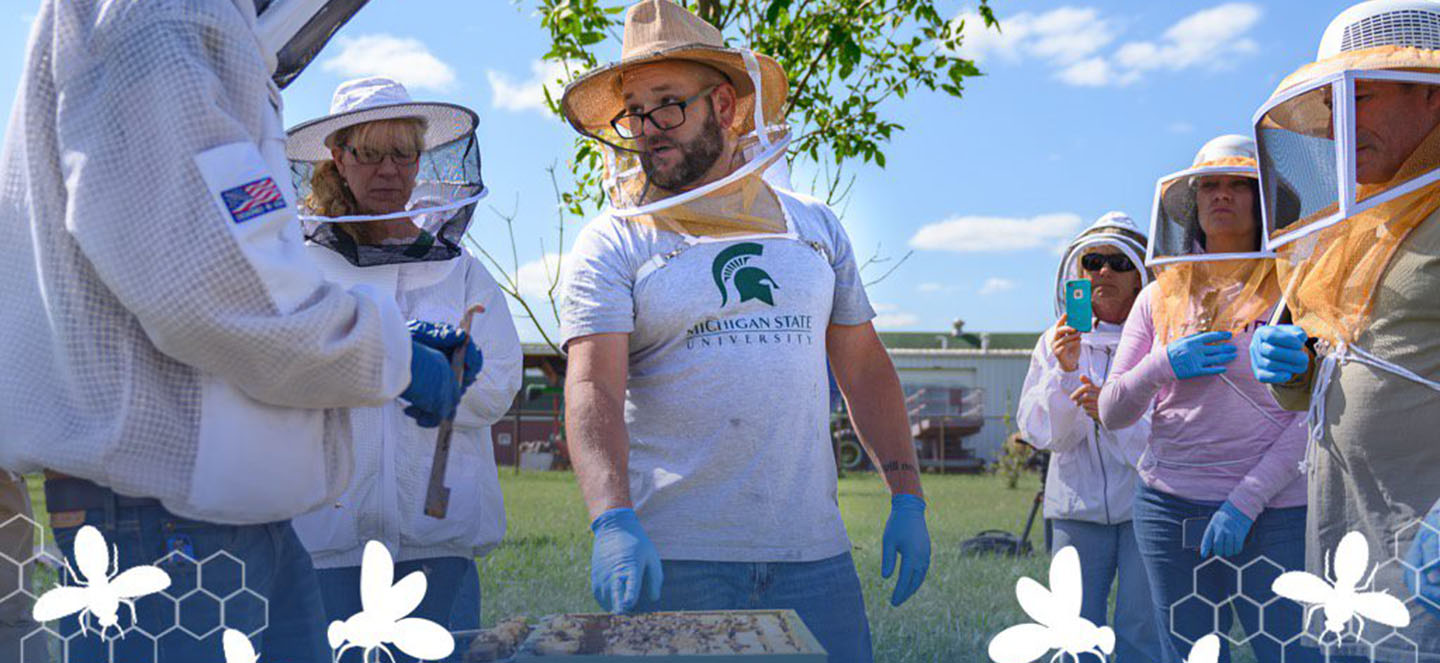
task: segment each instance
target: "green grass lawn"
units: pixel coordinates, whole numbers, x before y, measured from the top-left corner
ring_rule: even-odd
[[[1047,556],[1017,559],[961,557],[959,543],[984,529],[1021,530],[1039,481],[1032,475],[1011,491],[998,477],[925,476],[933,554],[930,572],[922,589],[901,608],[890,607],[888,600],[894,584],[880,579],[880,541],[889,508],[888,491],[874,474],[853,474],[840,481],[840,504],[852,542],[855,560],[864,588],[877,660],[887,663],[989,661],[984,652],[989,639],[1006,627],[1027,620],[1015,602],[1014,583],[1023,574],[1044,580],[1049,565]],[[596,611],[588,582],[591,535],[577,485],[570,474],[557,472],[513,474],[508,468],[500,471],[509,523],[505,543],[479,563],[483,588],[483,616],[486,626],[513,614],[545,615],[554,613]],[[1044,547],[1039,521],[1031,538],[1037,550]]]

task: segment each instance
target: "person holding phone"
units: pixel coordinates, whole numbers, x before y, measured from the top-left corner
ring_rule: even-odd
[[[1160,273],[1139,295],[1124,328],[1109,378],[1099,391],[1098,406],[1101,424],[1115,430],[1149,418],[1151,432],[1138,465],[1140,484],[1134,506],[1134,532],[1148,572],[1158,623],[1169,626],[1162,661],[1180,663],[1194,641],[1212,632],[1228,633],[1237,612],[1260,662],[1309,660],[1297,641],[1302,615],[1298,604],[1282,601],[1264,608],[1263,629],[1259,607],[1272,600],[1271,581],[1283,571],[1304,569],[1305,486],[1298,468],[1304,454],[1305,434],[1300,415],[1281,409],[1249,371],[1248,358],[1236,351],[1269,316],[1279,298],[1273,260],[1260,251],[1259,199],[1254,141],[1240,136],[1222,136],[1204,145],[1191,168],[1160,179],[1146,263]],[[1184,599],[1193,593],[1210,598],[1219,608]],[[1247,567],[1244,586],[1237,586],[1237,568]],[[1211,557],[1224,557],[1229,563],[1204,563]]]
[[[1151,277],[1140,264],[1148,240],[1128,215],[1111,211],[1074,239],[1061,263],[1057,281],[1056,309],[1061,318],[1037,342],[1019,403],[1018,416],[1022,436],[1036,448],[1053,452],[1047,473],[1044,516],[1053,524],[1052,551],[1071,546],[1080,554],[1084,587],[1081,615],[1096,624],[1115,624],[1117,663],[1159,660],[1160,644],[1145,568],[1142,564],[1132,526],[1132,506],[1137,484],[1136,463],[1150,433],[1148,415],[1128,427],[1111,430],[1099,423],[1098,396],[1114,358],[1124,324],[1139,293]],[[1116,585],[1115,619],[1107,620],[1111,585]]]

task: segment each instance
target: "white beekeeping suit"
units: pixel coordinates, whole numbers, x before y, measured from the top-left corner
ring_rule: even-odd
[[[326,282],[302,246],[285,154],[279,90],[271,80],[277,61],[258,36],[254,0],[43,0],[37,17],[0,164],[0,280],[0,334],[6,341],[0,351],[0,465],[25,472],[43,467],[103,484],[124,495],[158,498],[177,515],[218,523],[260,523],[288,518],[333,500],[348,482],[351,462],[342,408],[391,402],[409,383],[410,337],[394,300]]]
[[[1077,371],[1064,371],[1051,348],[1057,325],[1048,328],[1034,349],[1017,410],[1018,426],[1025,440],[1036,447],[1054,452],[1046,485],[1045,516],[1111,525],[1130,520],[1137,476],[1135,472],[1149,438],[1150,425],[1148,412],[1138,424],[1112,432],[1091,419],[1069,396],[1081,386],[1080,376],[1086,376],[1095,386],[1104,384],[1119,343],[1121,326],[1096,320],[1094,330],[1082,335]],[[1085,249],[1101,245],[1115,246],[1138,267],[1146,247],[1134,238],[1143,236],[1132,219],[1117,212],[1104,216],[1074,240],[1061,262],[1056,284],[1056,313],[1064,313],[1064,282],[1080,277],[1078,262]],[[1147,273],[1141,270],[1142,284],[1149,281]]]
[[[345,285],[365,284],[394,298],[408,316],[440,321],[459,320],[471,304],[483,304],[485,312],[476,315],[467,331],[483,354],[483,367],[475,382],[465,393],[456,414],[446,481],[451,491],[447,516],[438,520],[422,513],[436,442],[435,429],[420,428],[402,412],[405,404],[397,399],[379,407],[356,408],[351,411],[355,462],[354,479],[334,505],[294,519],[294,525],[318,568],[359,566],[366,541],[384,542],[397,562],[447,556],[475,557],[486,553],[499,544],[505,529],[504,507],[494,456],[491,428],[510,409],[521,382],[523,355],[504,292],[476,258],[467,252],[452,260],[356,267],[330,248],[311,243],[310,250],[327,277]]]

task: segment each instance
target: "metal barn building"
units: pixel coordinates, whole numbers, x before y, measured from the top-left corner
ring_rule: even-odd
[[[1016,431],[1015,413],[1033,346],[1039,338],[1039,333],[965,333],[959,321],[954,332],[882,332],[880,336],[891,355],[906,394],[913,434],[920,450],[922,466],[928,470],[975,471],[996,460],[1007,437]],[[524,345],[526,369],[523,388],[509,414],[492,428],[498,465],[509,466],[519,462],[522,449],[530,453],[553,453],[563,436],[563,397],[559,388],[563,381],[565,359],[545,344]]]

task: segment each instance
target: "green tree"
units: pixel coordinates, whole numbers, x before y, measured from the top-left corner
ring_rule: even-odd
[[[972,61],[958,56],[965,22],[943,16],[936,0],[679,0],[720,30],[729,46],[748,48],[774,57],[786,70],[791,86],[786,115],[794,136],[787,159],[807,161],[817,178],[811,182],[811,192],[835,207],[845,201],[854,179],[846,171],[858,162],[886,166],[885,144],[904,127],[885,111],[887,102],[902,100],[918,90],[937,92],[956,100],[963,97],[965,79],[982,74]],[[545,86],[550,110],[559,116],[559,91],[578,75],[602,64],[597,52],[607,41],[620,42],[625,10],[634,0],[511,0],[518,6],[532,6],[552,42],[542,59],[559,64],[562,75]],[[561,206],[556,251],[563,250],[565,214],[581,217],[602,204],[600,147],[591,140],[577,137],[570,165],[573,187],[560,186],[553,166],[550,173]],[[516,212],[496,212],[512,230],[510,269],[483,248],[472,243],[499,271],[501,288],[521,305],[547,343],[554,347],[532,305],[520,295],[513,229]],[[883,257],[879,246],[862,265],[862,272],[876,266],[885,271],[870,284],[884,279],[904,262],[909,253],[896,260]],[[558,320],[554,297],[560,274],[547,266],[549,312]],[[988,0],[979,0],[977,12],[987,28],[1000,29]]]
[[[748,48],[774,57],[785,69],[792,85],[786,115],[794,130],[789,159],[807,158],[825,178],[813,187],[828,203],[837,204],[850,189],[845,169],[856,161],[886,166],[884,144],[905,127],[884,114],[883,104],[918,90],[936,91],[958,100],[963,96],[965,78],[981,75],[974,63],[956,54],[963,38],[964,22],[944,17],[933,0],[691,0],[682,3],[722,31],[729,46]],[[552,46],[543,59],[563,64],[564,79],[555,81],[555,91],[579,74],[601,64],[594,50],[608,39],[619,40],[627,0],[534,0],[540,22],[550,35]],[[565,201],[575,214],[584,214],[586,200],[598,196],[599,149],[586,140],[578,140],[573,165],[577,189],[566,194]],[[987,0],[981,0],[977,11],[988,27],[1000,29]],[[552,110],[558,114],[558,96],[546,91]]]

